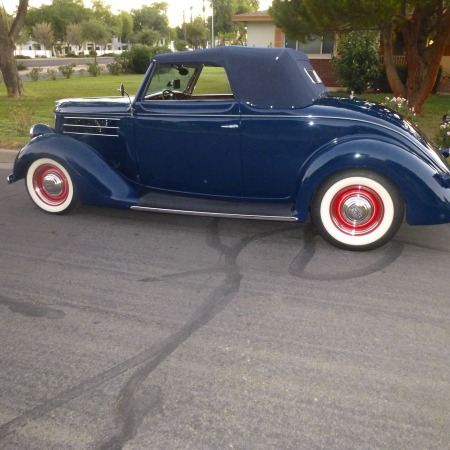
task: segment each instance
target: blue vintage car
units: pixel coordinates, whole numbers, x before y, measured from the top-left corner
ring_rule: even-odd
[[[410,224],[436,224],[450,222],[450,168],[445,157],[449,150],[439,151],[407,120],[384,106],[356,99],[330,97],[304,53],[288,49],[232,47],[222,47],[198,51],[163,54],[154,57],[135,98],[123,97],[62,100],[56,103],[54,128],[39,123],[31,129],[32,139],[18,154],[9,183],[24,178],[29,195],[39,208],[53,214],[66,213],[78,203],[166,213],[303,222],[310,217],[322,237],[338,247],[353,250],[372,250],[391,240],[405,217]]]

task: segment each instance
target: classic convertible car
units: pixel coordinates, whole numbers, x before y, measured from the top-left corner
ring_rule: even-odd
[[[70,211],[77,203],[168,213],[304,222],[310,217],[322,238],[339,247],[352,250],[369,250],[383,245],[396,233],[405,215],[409,224],[434,224],[450,222],[450,168],[445,158],[449,151],[435,149],[413,124],[387,107],[356,99],[330,97],[304,53],[288,49],[232,47],[223,47],[197,51],[162,54],[153,58],[135,98],[123,97],[61,100],[56,103],[54,128],[39,123],[31,129],[31,140],[18,154],[8,183],[24,178],[28,193],[37,206],[50,213],[61,214]]]

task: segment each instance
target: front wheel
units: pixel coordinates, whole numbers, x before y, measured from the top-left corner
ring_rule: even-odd
[[[57,214],[67,214],[77,203],[77,198],[73,182],[67,170],[59,163],[49,158],[42,158],[33,162],[28,169],[26,176],[26,188],[32,200],[38,207],[47,212]]]
[[[320,186],[313,199],[311,213],[312,220],[316,228],[323,238],[332,244],[340,248],[357,251],[371,250],[383,245],[391,239],[398,230],[403,220],[404,212],[404,203],[400,192],[392,182],[378,174],[367,171],[357,171],[338,174],[329,178]]]

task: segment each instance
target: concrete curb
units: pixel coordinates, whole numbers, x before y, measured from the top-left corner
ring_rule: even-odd
[[[0,169],[6,169],[11,170],[13,165],[13,163],[19,150],[17,149],[0,149]]]
[[[19,150],[17,149],[1,149],[0,147],[0,163],[13,163]]]

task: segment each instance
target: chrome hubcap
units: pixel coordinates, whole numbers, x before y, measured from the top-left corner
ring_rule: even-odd
[[[64,203],[70,195],[69,183],[64,173],[58,167],[51,164],[44,164],[38,167],[37,167],[33,174],[33,188],[36,195],[41,201],[50,206],[58,206]]]
[[[352,197],[348,199],[343,203],[342,208],[342,214],[349,222],[360,223],[364,223],[367,219],[371,217],[372,213],[372,207],[370,202],[366,198],[357,196],[358,197]]]
[[[383,219],[384,215],[384,206],[381,197],[372,189],[368,187],[359,185],[355,185],[346,187],[336,193],[331,202],[330,207],[330,214],[333,222],[337,228],[346,234],[353,235],[365,235],[370,233],[379,226]]]
[[[53,196],[60,196],[63,191],[64,187],[64,183],[62,179],[58,175],[54,173],[49,173],[44,176],[42,183],[42,188],[48,195]]]

